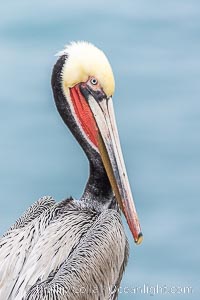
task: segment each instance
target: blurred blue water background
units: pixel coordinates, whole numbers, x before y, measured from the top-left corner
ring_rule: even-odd
[[[144,243],[140,246],[135,246],[128,231],[131,249],[130,258],[122,284],[120,299],[145,299],[154,294],[157,299],[200,299],[200,240],[199,236],[200,222],[199,212],[200,208],[200,143],[199,139],[200,123],[200,1],[172,0],[165,1],[151,0],[98,1],[87,0],[61,1],[38,1],[8,0],[1,3],[0,35],[0,138],[0,234],[4,232],[26,208],[42,195],[53,195],[58,201],[70,195],[79,198],[86,182],[88,173],[88,163],[83,153],[61,120],[55,108],[50,85],[52,67],[56,60],[54,54],[71,40],[88,40],[104,50],[112,64],[116,79],[116,90],[114,101],[123,150],[144,235]],[[193,293],[186,296],[178,287],[192,287]],[[165,293],[161,286],[174,287],[174,289]],[[134,292],[134,287],[144,288],[141,292]]]

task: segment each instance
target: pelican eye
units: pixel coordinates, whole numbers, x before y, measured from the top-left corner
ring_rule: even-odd
[[[93,78],[90,79],[91,84],[93,85],[97,85],[98,81],[97,79],[93,77]]]

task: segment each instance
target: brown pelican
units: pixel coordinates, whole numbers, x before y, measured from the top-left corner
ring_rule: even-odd
[[[124,214],[136,243],[141,243],[142,235],[129,184],[121,150],[115,119],[112,100],[112,96],[114,92],[114,79],[111,67],[104,53],[93,45],[86,42],[79,42],[68,45],[61,53],[53,69],[52,80],[52,88],[57,108],[64,122],[69,128],[85,152],[89,161],[90,173],[84,192],[80,200],[70,198],[57,203],[49,196],[40,199],[29,208],[3,236],[0,241],[0,300],[37,300],[41,299],[78,300],[117,299],[118,289],[128,258],[128,243],[121,220],[120,211]]]

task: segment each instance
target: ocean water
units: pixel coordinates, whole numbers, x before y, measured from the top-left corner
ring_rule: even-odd
[[[125,159],[145,240],[141,246],[135,246],[127,229],[130,245],[130,259],[121,286],[119,299],[123,300],[135,299],[144,300],[154,296],[158,299],[200,299],[200,239],[199,235],[200,223],[199,213],[200,209],[200,79],[200,2],[196,0],[155,0],[93,1],[89,0],[59,1],[37,0],[30,2],[24,0],[13,1],[9,0],[1,3],[0,34],[0,172],[0,234],[4,232],[28,206],[43,195],[53,195],[58,201],[70,195],[79,198],[83,190],[88,174],[88,163],[81,149],[61,120],[54,105],[50,83],[52,67],[56,60],[54,54],[71,40],[87,40],[102,48],[110,59],[116,79],[116,89],[114,100],[116,115]]]

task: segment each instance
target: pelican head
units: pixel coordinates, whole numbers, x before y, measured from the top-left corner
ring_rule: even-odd
[[[126,219],[133,236],[136,243],[140,244],[142,240],[142,235],[138,218],[133,199],[125,166],[121,149],[115,118],[112,99],[114,93],[115,83],[112,69],[108,60],[104,53],[99,49],[90,43],[84,42],[73,42],[62,51],[58,53],[59,58],[54,67],[52,78],[52,86],[57,107],[61,116],[83,148],[90,159],[94,161],[100,158],[103,164],[115,197]]]

